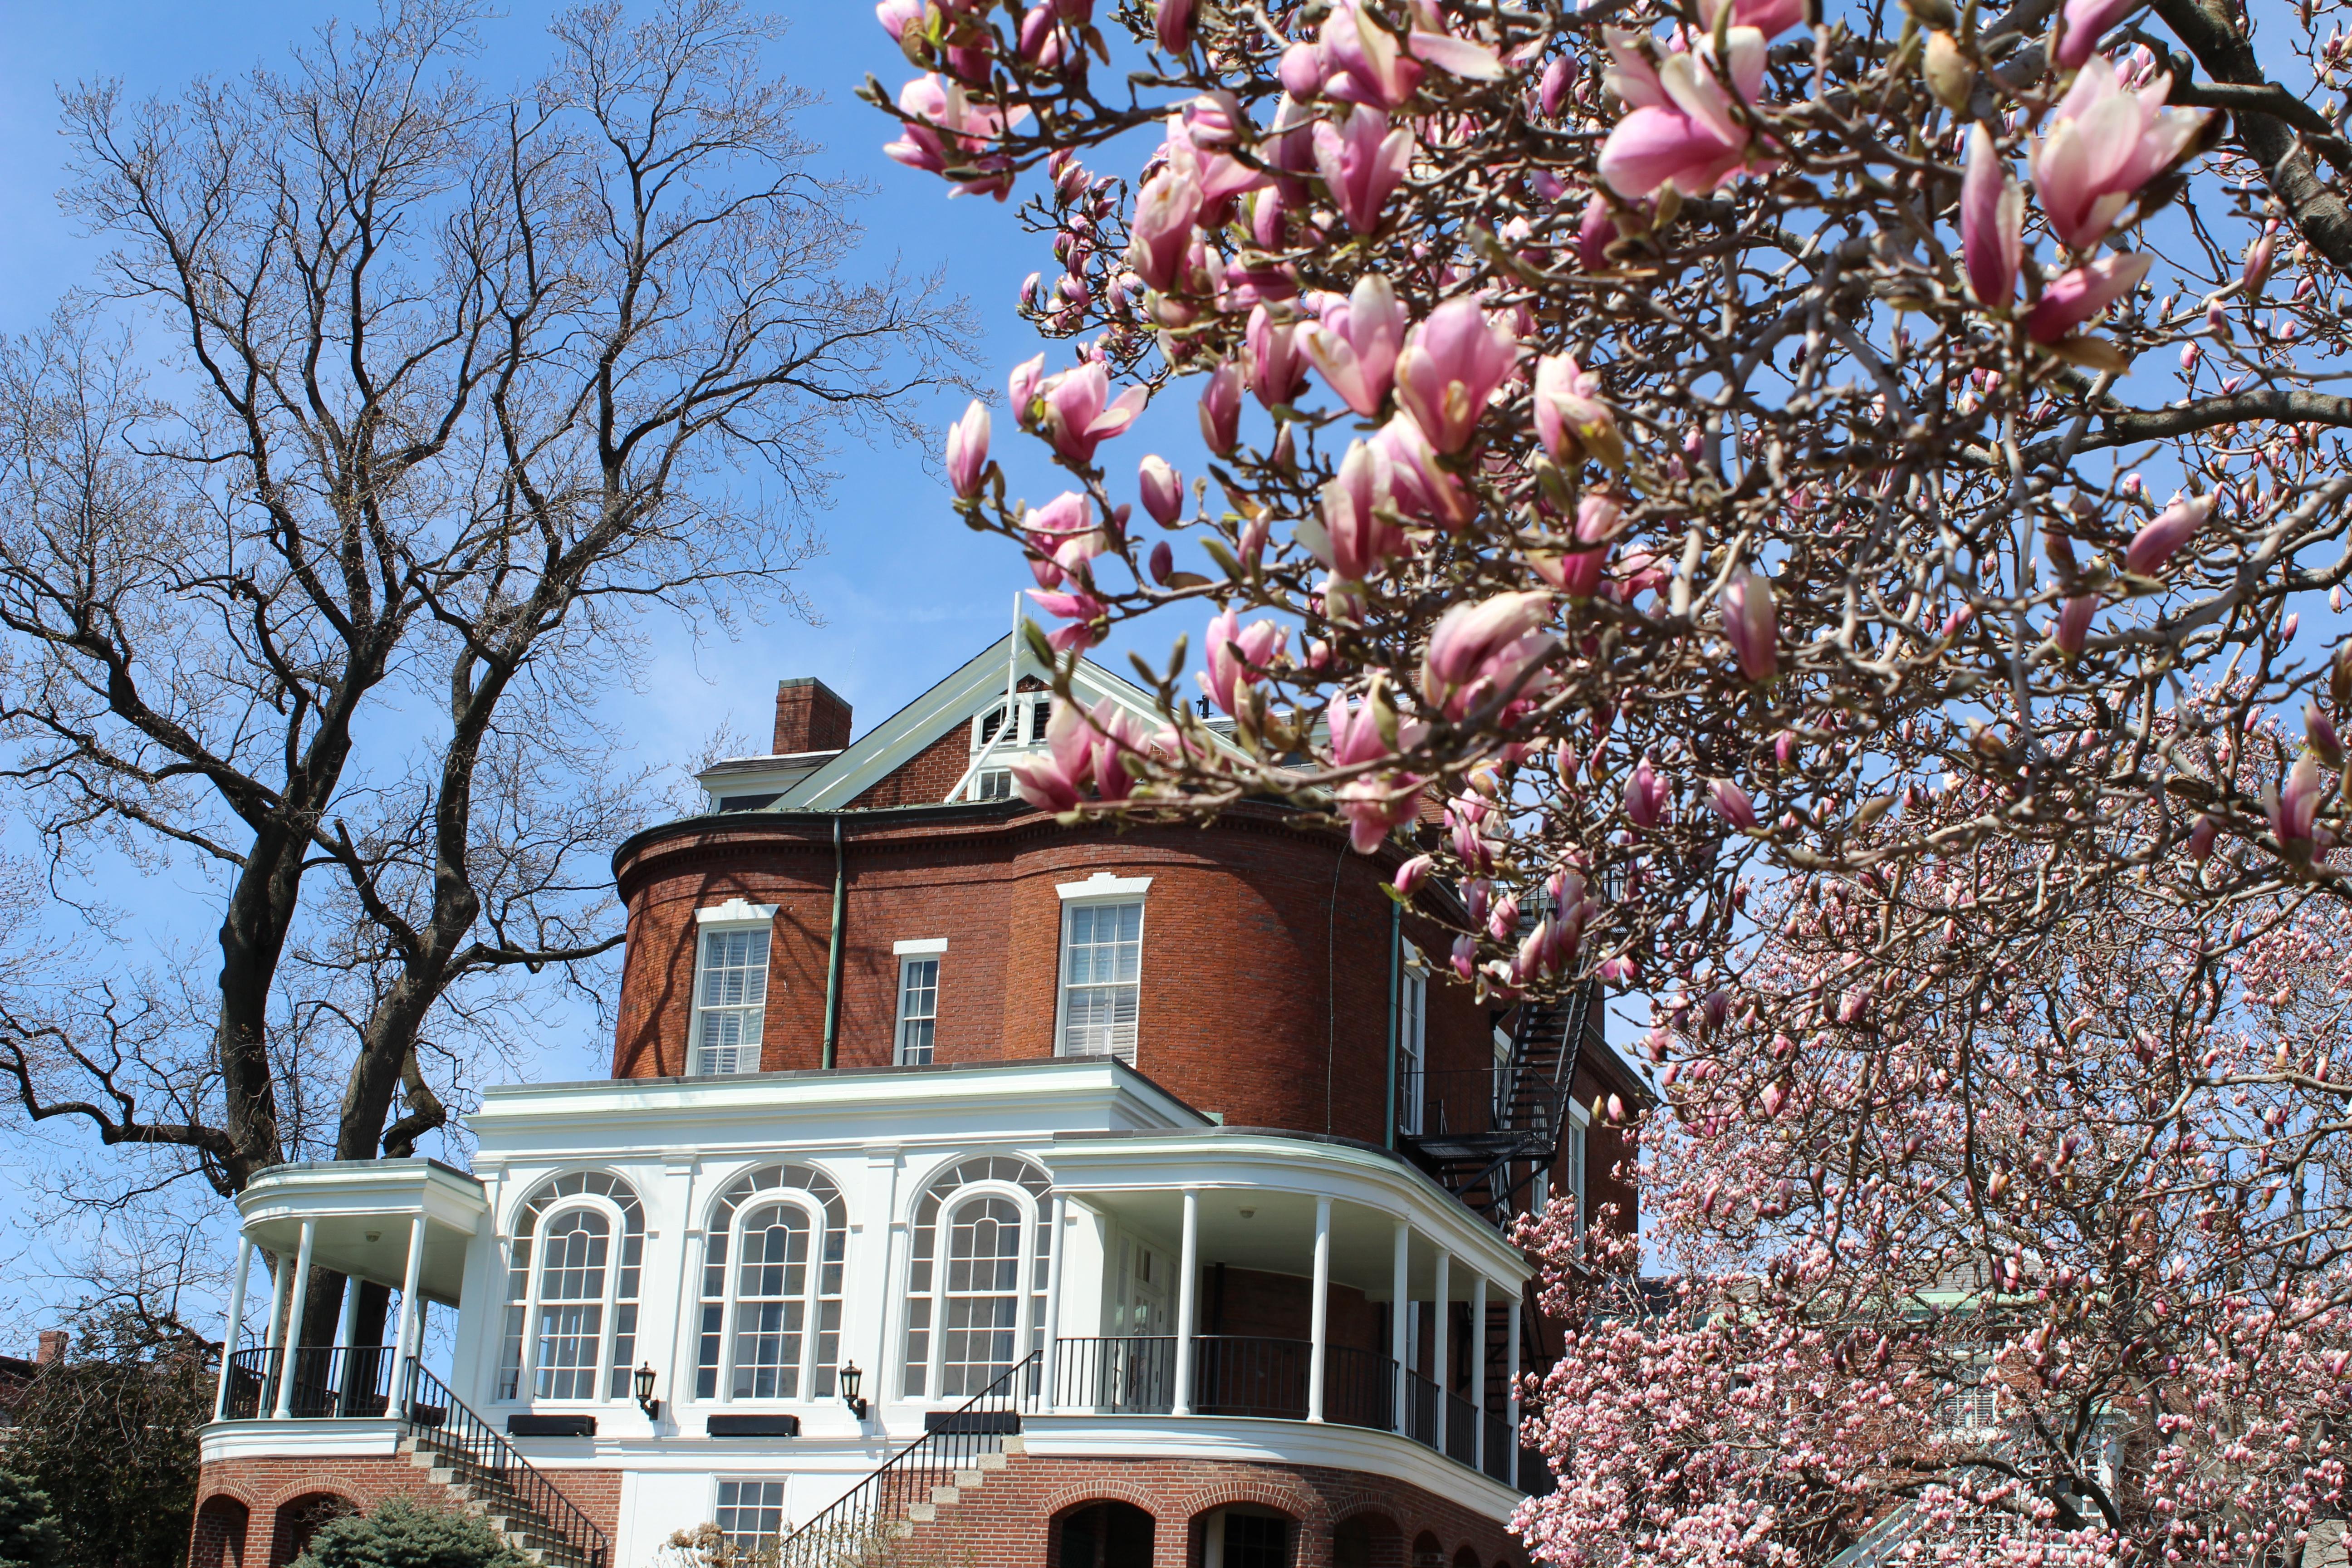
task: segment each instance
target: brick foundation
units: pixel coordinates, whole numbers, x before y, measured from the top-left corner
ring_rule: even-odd
[[[1293,1521],[1293,1568],[1525,1568],[1528,1554],[1503,1526],[1451,1500],[1387,1478],[1349,1470],[1182,1459],[1081,1459],[1015,1454],[978,1489],[940,1509],[937,1521],[916,1526],[902,1544],[899,1561],[931,1568],[1060,1568],[1062,1524],[1090,1505],[1106,1500],[1128,1504],[1150,1516],[1153,1526],[1152,1568],[1192,1568],[1201,1562],[1207,1515],[1234,1503],[1270,1510]]]
[[[367,1510],[394,1496],[438,1506],[455,1506],[450,1493],[402,1455],[364,1456],[330,1455],[310,1457],[278,1456],[224,1460],[201,1466],[188,1568],[283,1568],[299,1555],[315,1528],[339,1514]],[[541,1472],[609,1535],[616,1531],[621,1484],[620,1471],[575,1469]]]

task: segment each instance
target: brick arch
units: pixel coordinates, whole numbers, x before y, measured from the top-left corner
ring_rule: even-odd
[[[249,1503],[226,1488],[208,1494],[197,1507],[194,1518],[188,1560],[189,1568],[244,1568],[252,1512]]]
[[[267,1568],[286,1568],[306,1550],[314,1533],[331,1520],[363,1511],[352,1499],[331,1489],[317,1489],[302,1492],[279,1504],[276,1510]]]
[[[1163,1496],[1117,1479],[1102,1479],[1066,1484],[1047,1494],[1041,1506],[1041,1511],[1049,1518],[1055,1518],[1081,1505],[1102,1501],[1119,1501],[1134,1505],[1159,1521],[1168,1516]]]
[[[1390,1512],[1375,1506],[1353,1509],[1333,1523],[1332,1568],[1406,1568],[1406,1534],[1401,1522]]]
[[[1289,1477],[1226,1479],[1200,1488],[1185,1499],[1181,1509],[1170,1511],[1183,1520],[1183,1562],[1196,1563],[1202,1560],[1208,1516],[1225,1507],[1245,1505],[1265,1508],[1288,1517],[1296,1524],[1294,1568],[1330,1568],[1330,1507],[1318,1489]]]
[[[1107,1505],[1126,1508],[1142,1516],[1149,1528],[1152,1559],[1158,1558],[1167,1526],[1157,1511],[1139,1498],[1110,1494],[1127,1489],[1112,1486],[1089,1489],[1065,1489],[1066,1492],[1077,1489],[1087,1493],[1060,1506],[1048,1508],[1045,1561],[1049,1568],[1059,1568],[1064,1559],[1065,1531],[1069,1521],[1082,1512]]]

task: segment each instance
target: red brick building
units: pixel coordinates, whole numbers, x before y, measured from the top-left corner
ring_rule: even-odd
[[[192,1568],[278,1568],[326,1517],[402,1492],[466,1501],[551,1562],[634,1565],[683,1560],[671,1537],[702,1527],[798,1567],[952,1556],[983,1568],[1252,1568],[1523,1563],[1507,1524],[1523,1486],[1550,1484],[1515,1443],[1513,1375],[1542,1365],[1546,1341],[1508,1219],[1556,1195],[1633,1224],[1627,1147],[1586,1108],[1641,1085],[1606,1045],[1590,994],[1549,1007],[1494,1008],[1431,973],[1457,910],[1440,889],[1402,908],[1384,889],[1410,842],[1356,856],[1339,833],[1278,805],[1241,805],[1211,825],[1066,828],[1013,798],[1005,764],[1041,740],[1047,703],[1024,655],[1003,641],[854,742],[849,706],[814,680],[780,686],[772,752],[708,770],[709,813],[635,835],[613,862],[629,922],[611,1079],[491,1089],[467,1123],[478,1147],[470,1173],[423,1161],[282,1167],[241,1195],[247,1246],[281,1262],[263,1344],[233,1346],[205,1458]],[[285,1287],[315,1266],[398,1291],[390,1345],[352,1345],[352,1309],[336,1325],[300,1323]],[[457,1312],[446,1373],[418,1359],[428,1303]],[[1144,693],[1088,665],[1083,692],[1149,712]]]

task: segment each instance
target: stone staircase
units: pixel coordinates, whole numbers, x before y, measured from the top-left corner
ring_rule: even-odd
[[[410,1360],[398,1408],[404,1427],[398,1449],[467,1512],[481,1519],[530,1563],[548,1568],[612,1568],[612,1551],[604,1531],[544,1476],[527,1462],[498,1431],[453,1397],[444,1384]]]

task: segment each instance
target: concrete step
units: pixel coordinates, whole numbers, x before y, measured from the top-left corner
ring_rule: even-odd
[[[1002,1453],[990,1453],[978,1456],[975,1462],[977,1468],[983,1471],[1001,1471],[1006,1468],[1006,1457]]]
[[[931,1502],[918,1502],[908,1505],[908,1517],[912,1523],[924,1523],[935,1521],[938,1516],[938,1505]]]
[[[990,1457],[1001,1459],[1004,1457],[1025,1455],[1025,1437],[1019,1434],[1010,1434],[1003,1437],[1001,1454]]]
[[[977,1468],[957,1470],[954,1474],[953,1483],[959,1489],[977,1489],[984,1484],[982,1473]]]
[[[956,1486],[935,1486],[931,1489],[930,1500],[933,1504],[941,1505],[952,1505],[960,1501],[961,1492]]]

